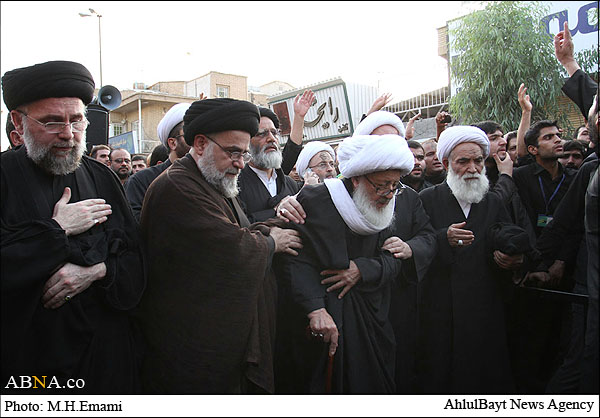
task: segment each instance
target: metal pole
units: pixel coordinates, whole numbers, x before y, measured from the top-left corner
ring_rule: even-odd
[[[104,86],[103,85],[102,74],[102,57],[101,38],[101,18],[102,16],[98,14],[99,34],[99,52],[100,72],[100,87]]]
[[[139,153],[143,152],[142,143],[142,107],[141,96],[138,100],[138,113],[139,117],[138,134],[138,148],[136,151]]]

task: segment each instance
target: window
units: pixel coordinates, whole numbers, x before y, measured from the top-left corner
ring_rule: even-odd
[[[109,137],[112,137],[120,135],[124,133],[124,125],[120,123],[112,123],[110,124],[109,133]]]
[[[217,85],[217,97],[220,98],[228,98],[229,96],[229,86],[219,85]]]

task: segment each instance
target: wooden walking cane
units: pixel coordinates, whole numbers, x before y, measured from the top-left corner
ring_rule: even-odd
[[[328,358],[326,370],[325,387],[325,394],[332,394],[332,387],[333,371],[334,355],[328,354]],[[307,339],[319,340],[324,343],[323,337],[316,334],[310,329],[310,326],[307,326],[305,330]]]
[[[326,375],[325,393],[327,394],[331,394],[332,392],[332,381],[334,357],[335,355],[328,354],[327,372]]]

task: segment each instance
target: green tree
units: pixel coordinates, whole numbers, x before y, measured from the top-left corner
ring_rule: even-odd
[[[508,131],[517,128],[522,115],[517,99],[517,92],[520,84],[525,83],[533,104],[532,122],[542,119],[556,119],[564,129],[572,129],[566,115],[559,110],[558,103],[564,79],[561,73],[562,67],[555,57],[552,37],[548,35],[541,20],[548,12],[548,8],[539,2],[489,2],[485,8],[465,16],[450,31],[453,50],[459,54],[452,58],[450,65],[453,83],[457,88],[457,92],[450,100],[450,111],[460,123],[469,124],[488,119],[498,122]]]

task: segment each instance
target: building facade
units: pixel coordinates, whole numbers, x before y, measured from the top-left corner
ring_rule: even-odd
[[[247,76],[228,74],[212,71],[191,81],[162,81],[149,86],[142,83],[134,83],[134,89],[121,90],[122,100],[120,106],[110,112],[109,133],[109,145],[114,148],[125,148],[132,154],[149,154],[160,142],[157,135],[157,126],[168,110],[177,103],[191,103],[199,99],[202,94],[206,98],[228,97],[248,101]]]

